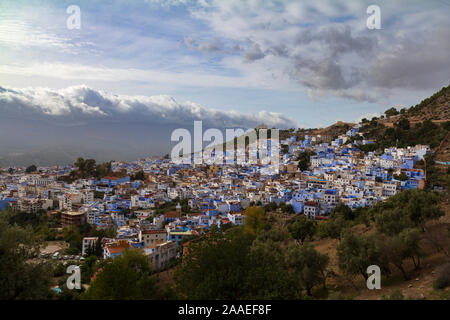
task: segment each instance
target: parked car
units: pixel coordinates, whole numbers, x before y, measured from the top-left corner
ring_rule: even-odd
[[[49,257],[49,254],[47,253],[43,253],[39,256],[44,259],[45,259]]]

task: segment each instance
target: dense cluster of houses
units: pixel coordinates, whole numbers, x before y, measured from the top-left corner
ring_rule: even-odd
[[[238,165],[174,164],[168,159],[150,158],[132,162],[112,162],[112,176],[96,179],[79,179],[69,184],[58,179],[77,169],[71,166],[61,167],[38,167],[38,173],[27,174],[23,168],[11,168],[0,175],[0,209],[10,208],[15,211],[34,212],[44,210],[52,214],[60,212],[63,227],[86,223],[102,228],[115,227],[117,231],[114,239],[101,239],[104,257],[115,257],[128,248],[143,248],[154,268],[162,268],[177,255],[177,249],[185,238],[201,234],[213,226],[220,227],[225,224],[244,224],[243,210],[252,205],[265,205],[273,202],[290,204],[296,214],[303,214],[310,218],[324,217],[340,202],[352,208],[371,206],[374,202],[382,201],[404,189],[423,188],[425,181],[424,171],[413,168],[431,149],[427,146],[419,145],[406,148],[388,148],[380,155],[372,152],[364,153],[358,149],[358,145],[372,143],[363,139],[350,139],[360,134],[358,125],[334,139],[326,136],[306,136],[298,142],[295,135],[279,142],[287,152],[281,155],[279,174],[265,174],[265,165],[259,164]],[[312,154],[308,170],[300,171],[297,164],[298,155],[306,150]],[[83,254],[99,240],[95,238],[84,238],[83,243]],[[145,181],[131,181],[133,174],[142,170],[145,174]],[[158,214],[158,208],[167,207],[168,203],[176,206],[174,210]]]

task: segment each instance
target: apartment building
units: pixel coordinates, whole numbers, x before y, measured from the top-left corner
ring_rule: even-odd
[[[162,269],[167,266],[170,261],[176,257],[177,251],[175,242],[171,241],[165,241],[167,242],[160,243],[148,248],[144,249],[148,259],[150,265],[153,270],[158,270]]]
[[[144,243],[144,246],[147,247],[153,246],[159,243],[165,242],[167,239],[167,231],[163,229],[159,229],[161,230],[141,230],[139,233],[139,242]]]
[[[63,227],[78,226],[82,225],[86,220],[86,213],[84,212],[70,211],[66,212],[62,212],[61,217],[61,222]]]

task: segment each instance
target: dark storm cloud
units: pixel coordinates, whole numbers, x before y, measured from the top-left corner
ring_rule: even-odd
[[[192,124],[196,120],[202,120],[206,126],[219,128],[238,127],[251,128],[263,123],[275,127],[295,127],[296,123],[279,113],[262,111],[255,114],[249,114],[233,111],[221,111],[207,108],[192,102],[178,103],[174,98],[165,95],[155,96],[137,96],[115,95],[95,90],[85,86],[77,86],[59,90],[53,90],[42,88],[10,89],[0,87],[0,113],[4,116],[14,116],[22,118],[37,118],[54,119],[60,124],[67,125],[88,122],[94,123],[109,122],[121,122],[124,128],[138,122],[139,123],[165,125],[177,125],[181,127]]]

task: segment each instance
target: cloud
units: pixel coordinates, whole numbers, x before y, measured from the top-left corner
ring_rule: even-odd
[[[235,111],[221,111],[208,108],[194,102],[179,103],[172,97],[166,95],[150,96],[140,96],[118,95],[92,89],[86,86],[75,86],[59,90],[54,90],[46,88],[31,88],[17,89],[0,87],[0,113],[6,117],[53,119],[63,125],[67,125],[88,122],[122,122],[124,126],[135,123],[153,124],[184,127],[192,125],[194,120],[202,120],[205,126],[219,128],[229,128],[238,127],[251,128],[263,123],[271,127],[285,128],[299,126],[294,121],[279,113],[263,111],[254,114]]]
[[[83,28],[79,31],[67,30],[65,23],[67,16],[62,7],[48,3],[40,8],[22,3],[16,7],[24,14],[18,17],[9,7],[2,11],[10,17],[0,17],[0,81],[15,87],[43,85],[58,87],[81,84],[126,93],[146,92],[148,88],[178,96],[217,95],[221,90],[240,89],[250,92],[255,89],[272,94],[266,105],[279,107],[275,95],[295,92],[298,109],[292,113],[298,118],[311,112],[303,112],[307,92],[312,97],[340,97],[342,103],[352,102],[409,103],[412,96],[424,97],[437,88],[448,85],[450,70],[448,59],[450,44],[448,6],[441,1],[383,1],[379,3],[382,15],[382,30],[370,30],[366,29],[367,9],[371,1],[305,0],[270,1],[266,0],[150,0],[134,1],[117,0],[107,7],[86,3],[83,7]],[[240,106],[249,107],[244,97]],[[216,104],[229,104],[224,99]]]
[[[436,89],[450,81],[450,61],[448,53],[450,52],[450,28],[436,28],[433,30],[428,30],[417,33],[415,37],[410,37],[401,40],[389,50],[380,53],[370,67],[370,76],[369,83],[376,87],[389,88],[424,89]]]
[[[259,73],[250,70],[238,75],[223,74],[210,72],[192,67],[198,61],[192,60],[194,64],[188,62],[190,60],[182,59],[181,61],[185,66],[188,65],[192,68],[184,72],[168,70],[154,69],[128,68],[96,66],[85,64],[46,63],[20,64],[4,64],[0,65],[0,75],[15,76],[19,76],[34,79],[32,78],[42,77],[66,80],[70,80],[77,84],[88,81],[103,81],[112,82],[121,81],[129,83],[137,82],[155,86],[164,84],[170,86],[182,86],[208,88],[247,88],[270,89],[281,89],[286,87],[277,82],[269,82],[262,78]]]
[[[419,2],[381,3],[382,21],[382,30],[369,30],[364,26],[367,18],[366,9],[370,3],[362,1],[259,1],[219,1],[211,0],[208,6],[194,6],[191,10],[192,16],[207,23],[215,34],[220,34],[229,42],[234,41],[236,46],[243,49],[233,54],[240,54],[244,64],[267,66],[269,57],[276,58],[270,60],[271,67],[266,67],[267,72],[260,75],[269,78],[277,67],[285,67],[284,76],[319,95],[331,95],[359,101],[378,102],[384,99],[400,88],[412,90],[436,88],[448,84],[450,71],[448,60],[448,53],[450,49],[450,23],[448,19],[448,6],[435,2],[428,6],[423,5]]]
[[[247,62],[251,62],[262,59],[266,56],[266,54],[262,52],[262,51],[259,45],[258,44],[254,44],[252,48],[248,50],[244,53],[244,60]]]
[[[199,43],[192,38],[190,37],[184,37],[184,42],[187,47],[192,50],[200,51],[205,53],[218,52],[223,50],[224,49],[224,45],[218,39],[214,39],[212,40]]]

